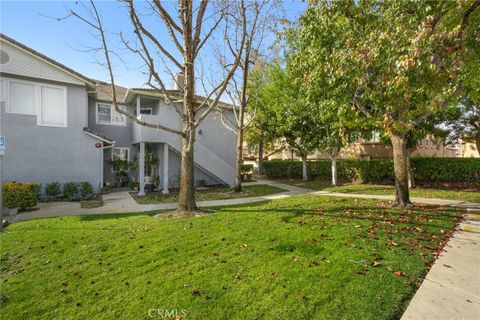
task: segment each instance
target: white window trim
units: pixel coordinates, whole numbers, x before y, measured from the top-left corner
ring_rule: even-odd
[[[39,102],[39,94],[37,86],[40,84],[38,83],[29,81],[13,79],[5,78],[3,78],[4,82],[5,91],[5,101],[6,107],[5,109],[6,113],[15,114],[27,115],[31,115],[36,116],[37,114],[37,110]],[[10,97],[11,93],[11,89],[10,82],[14,81],[13,82],[15,83],[19,83],[23,84],[32,85],[34,86],[34,92],[35,96],[34,101],[34,110],[32,113],[20,112],[13,111],[11,105],[11,101]]]
[[[39,84],[38,91],[37,96],[38,94],[37,113],[37,125],[39,126],[56,127],[67,127],[67,88],[63,86],[52,85],[48,84]],[[49,88],[53,88],[63,90],[64,94],[64,123],[63,125],[59,124],[55,124],[43,123],[41,108],[42,108],[41,89],[44,87]]]
[[[131,161],[130,160],[130,148],[128,147],[112,147],[111,152],[111,160],[114,161],[114,149],[127,150],[127,162]],[[111,172],[113,173],[117,172],[116,171],[115,172],[112,165],[111,168]]]
[[[44,83],[2,77],[2,80],[4,80],[3,88],[4,96],[2,101],[6,102],[5,103],[5,112],[11,114],[29,115],[37,117],[37,126],[60,127],[68,127],[67,118],[68,118],[67,111],[68,113],[67,102],[67,87]],[[64,124],[54,124],[42,123],[41,114],[41,88],[43,87],[61,89],[64,93]],[[34,86],[35,95],[34,104],[34,113],[25,113],[21,112],[13,111],[11,107],[10,90],[10,82],[32,85]]]
[[[97,102],[95,106],[96,122],[96,124],[105,125],[122,126],[126,126],[126,118],[123,114],[122,116],[124,120],[122,123],[114,122],[112,122],[112,116],[114,111],[116,111],[113,105],[109,103],[107,103]],[[111,113],[110,114],[110,122],[100,121],[98,117],[98,108],[99,104],[107,106],[107,105],[110,106]],[[124,106],[119,106],[122,107]]]

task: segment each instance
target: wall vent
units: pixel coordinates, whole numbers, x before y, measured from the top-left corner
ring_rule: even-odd
[[[6,51],[0,50],[0,64],[2,65],[6,64],[10,61],[10,57],[9,57],[8,53],[4,52]]]

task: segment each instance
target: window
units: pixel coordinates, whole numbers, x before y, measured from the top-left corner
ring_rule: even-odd
[[[124,116],[116,111],[114,107],[111,104],[97,103],[97,124],[121,125],[125,125],[126,121]]]
[[[129,159],[129,148],[127,147],[114,147],[112,150],[112,160],[121,160],[128,161]]]
[[[44,86],[42,85],[40,88],[40,92],[41,96],[39,109],[37,121],[38,125],[67,127],[66,89],[62,87]]]
[[[112,161],[115,160],[129,161],[129,148],[125,147],[115,147],[113,148],[112,149]],[[115,172],[115,169],[113,165],[112,168],[112,172]]]
[[[67,127],[67,92],[66,87],[52,85],[48,85],[34,82],[5,78],[1,80],[0,87],[2,88],[1,101],[6,101],[6,111],[10,113],[30,115],[37,116],[37,125],[42,126],[46,126]]]
[[[377,131],[375,130],[371,132],[371,136],[366,139],[365,140],[366,143],[376,143],[380,142],[380,133]]]
[[[141,108],[140,110],[140,114],[142,114],[151,115],[152,113],[152,108]]]
[[[35,84],[31,83],[25,82],[10,81],[10,88],[9,97],[10,102],[8,107],[8,111],[12,113],[32,115],[35,115],[36,105],[36,89]]]

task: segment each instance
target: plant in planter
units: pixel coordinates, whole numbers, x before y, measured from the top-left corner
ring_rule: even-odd
[[[158,190],[160,182],[160,180],[159,176],[154,176],[156,177],[152,178],[152,183],[154,187],[154,188]]]
[[[129,163],[127,160],[116,159],[114,160],[108,160],[109,163],[112,167],[113,172],[114,170],[116,181],[116,185],[119,187],[123,187],[127,186],[128,181],[128,177]]]
[[[155,155],[151,150],[151,149],[147,144],[147,151],[145,154],[145,160],[144,164],[145,168],[144,176],[146,187],[149,188],[148,184],[149,185],[156,186],[159,184],[155,182],[155,177],[157,177],[158,165],[158,160]],[[139,165],[138,156],[136,156],[134,161],[128,162],[128,171],[132,173],[131,178],[132,176],[133,183],[129,183],[129,187],[133,190],[132,188],[137,188],[134,190],[138,190],[138,186],[140,181],[138,181],[138,173]]]
[[[107,194],[111,192],[111,182],[107,181],[106,183],[105,181],[101,191],[102,194]]]
[[[135,181],[129,181],[128,184],[129,189],[132,190],[137,191],[139,187],[139,183]]]

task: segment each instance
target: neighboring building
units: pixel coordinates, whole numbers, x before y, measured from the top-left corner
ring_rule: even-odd
[[[341,150],[339,154],[339,159],[378,159],[393,158],[393,151],[391,146],[388,146],[381,142],[379,135],[374,133],[369,140],[363,139],[359,139],[355,142],[348,145]],[[411,155],[413,157],[457,157],[458,150],[451,146],[445,144],[443,139],[429,135],[420,141]],[[301,160],[290,148],[286,147],[280,151],[268,156],[268,160],[292,160],[290,159]],[[308,160],[329,159],[327,154],[318,152],[314,152],[308,156]],[[257,156],[249,153],[248,148],[244,148],[244,154],[248,159],[253,160]]]
[[[467,142],[461,139],[459,139],[458,144],[457,155],[458,157],[471,158],[480,158],[480,150],[477,149],[477,145],[475,143],[471,142]]]
[[[1,46],[0,83],[1,88],[0,107],[1,134],[5,135],[7,149],[4,158],[4,181],[33,181],[43,183],[52,182],[89,181],[98,191],[105,182],[115,182],[115,175],[108,160],[119,159],[132,161],[138,157],[141,168],[146,151],[153,153],[158,160],[157,174],[165,193],[169,188],[177,187],[179,179],[181,140],[179,136],[160,130],[144,127],[116,112],[113,108],[109,84],[90,79],[0,33]],[[211,184],[234,185],[235,134],[225,128],[219,119],[219,114],[216,110],[210,114],[198,128],[195,149],[195,178],[198,185]],[[117,87],[116,92],[121,102],[121,106],[142,120],[181,129],[181,120],[178,105],[166,104],[162,96],[152,90]],[[173,96],[181,100],[181,92],[178,87],[168,92]],[[232,117],[231,106],[222,103],[223,112]]]

